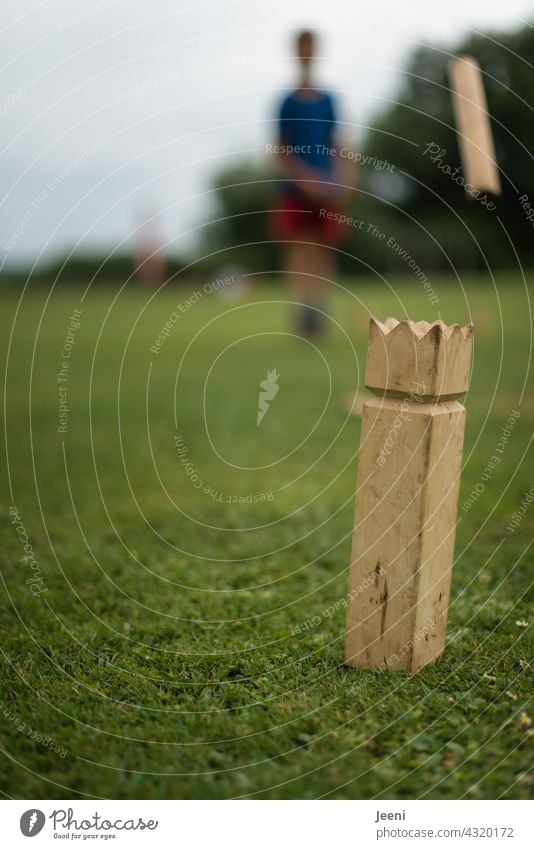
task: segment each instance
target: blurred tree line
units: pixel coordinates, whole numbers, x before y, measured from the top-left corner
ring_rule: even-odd
[[[425,270],[476,270],[517,266],[516,250],[523,265],[534,265],[534,223],[527,221],[519,199],[525,193],[534,206],[534,102],[533,69],[528,60],[534,56],[534,30],[527,26],[519,31],[472,35],[450,50],[424,46],[414,51],[404,72],[402,85],[391,106],[376,118],[358,150],[359,160],[357,180],[359,191],[352,192],[347,214],[375,225],[395,241]],[[211,223],[205,227],[204,255],[223,249],[225,261],[236,262],[252,270],[279,269],[278,250],[269,233],[269,209],[280,187],[271,162],[242,161],[217,175],[214,187],[218,207]],[[461,165],[455,134],[447,68],[452,55],[472,54],[482,66],[503,189],[502,197],[495,199],[496,209],[490,212],[479,201],[466,199],[464,188],[452,179],[450,172]],[[341,269],[352,274],[366,271],[366,263],[381,272],[406,269],[406,260],[364,229],[347,228],[347,240],[342,246]],[[378,159],[395,167],[377,168],[372,164]]]
[[[534,29],[528,26],[515,31],[472,35],[450,49],[427,45],[416,50],[407,63],[398,92],[392,94],[391,105],[376,117],[360,144],[346,137],[341,144],[358,154],[357,191],[353,191],[345,214],[374,226],[387,237],[381,241],[365,228],[346,227],[346,240],[341,246],[340,269],[352,275],[372,268],[380,272],[407,271],[407,257],[413,259],[423,271],[479,270],[517,267],[518,259],[527,267],[534,265],[534,229],[519,198],[526,196],[534,208],[534,89],[533,85]],[[192,257],[165,256],[165,278],[178,282],[216,274],[227,264],[258,272],[280,269],[279,251],[269,228],[270,210],[281,187],[273,162],[266,157],[262,160],[244,160],[220,172],[214,180],[215,209],[203,229],[203,241],[196,263]],[[450,176],[461,165],[454,126],[447,67],[452,57],[470,53],[482,66],[503,191],[492,212],[478,201],[466,199],[464,188]],[[86,282],[143,282],[134,256],[113,254],[107,257],[75,255],[53,267],[40,265],[31,277],[46,282],[55,277],[59,283]],[[2,282],[18,281],[22,272],[2,273]],[[402,249],[405,257],[385,244],[390,237]],[[274,136],[265,142],[278,142]]]

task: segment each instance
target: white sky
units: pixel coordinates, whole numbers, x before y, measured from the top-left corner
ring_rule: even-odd
[[[274,140],[274,109],[283,87],[291,85],[296,71],[290,54],[292,30],[306,25],[322,30],[322,57],[316,74],[322,84],[336,90],[348,136],[357,140],[388,97],[394,97],[402,80],[401,71],[412,48],[419,43],[437,43],[447,47],[472,30],[513,28],[534,18],[534,0],[446,0],[388,2],[336,0],[320,3],[301,0],[230,0],[212,3],[201,0],[82,0],[3,0],[0,21],[0,105],[1,261],[10,264],[33,262],[42,250],[47,259],[78,244],[78,250],[110,250],[125,239],[128,245],[142,216],[159,212],[161,236],[178,252],[193,245],[193,234],[208,214],[210,177],[226,162],[242,157],[244,150],[261,156],[266,142]],[[62,170],[81,156],[68,175]]]

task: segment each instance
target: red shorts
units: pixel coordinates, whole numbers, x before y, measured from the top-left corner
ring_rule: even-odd
[[[329,245],[335,245],[342,241],[345,229],[333,215],[338,211],[331,207],[321,206],[296,191],[279,195],[276,199],[271,210],[271,232],[274,238],[285,241],[296,240],[315,241]]]

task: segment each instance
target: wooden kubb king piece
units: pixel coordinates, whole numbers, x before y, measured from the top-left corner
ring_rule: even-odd
[[[346,625],[345,663],[365,668],[416,670],[438,657],[444,649],[452,568],[466,410],[458,400],[468,389],[472,354],[473,326],[444,325],[440,320],[435,323],[370,319],[366,385],[376,396],[365,403],[363,410]]]

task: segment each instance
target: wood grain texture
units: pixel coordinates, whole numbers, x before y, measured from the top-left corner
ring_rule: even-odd
[[[345,662],[350,665],[371,668],[416,670],[437,657],[443,650],[445,642],[462,454],[465,413],[463,406],[456,400],[430,404],[389,398],[374,398],[365,404],[363,413],[346,625]]]
[[[414,395],[428,400],[453,396],[465,393],[469,385],[473,340],[473,324],[461,328],[458,324],[447,326],[441,321],[429,322],[398,321],[390,317],[383,323],[371,317],[369,329],[369,340],[366,373],[366,386],[377,394],[395,394],[406,396]]]
[[[366,384],[376,396],[364,405],[363,412],[346,622],[345,663],[370,668],[415,670],[438,657],[445,645],[462,457],[465,411],[457,398],[468,390],[473,346],[473,326],[446,325],[441,321],[429,322],[388,318],[383,322],[370,318]]]
[[[466,194],[469,186],[481,191],[488,191],[495,195],[501,195],[501,185],[483,82],[480,66],[476,60],[469,56],[460,56],[450,63],[449,70],[454,112],[463,171],[466,184]]]

